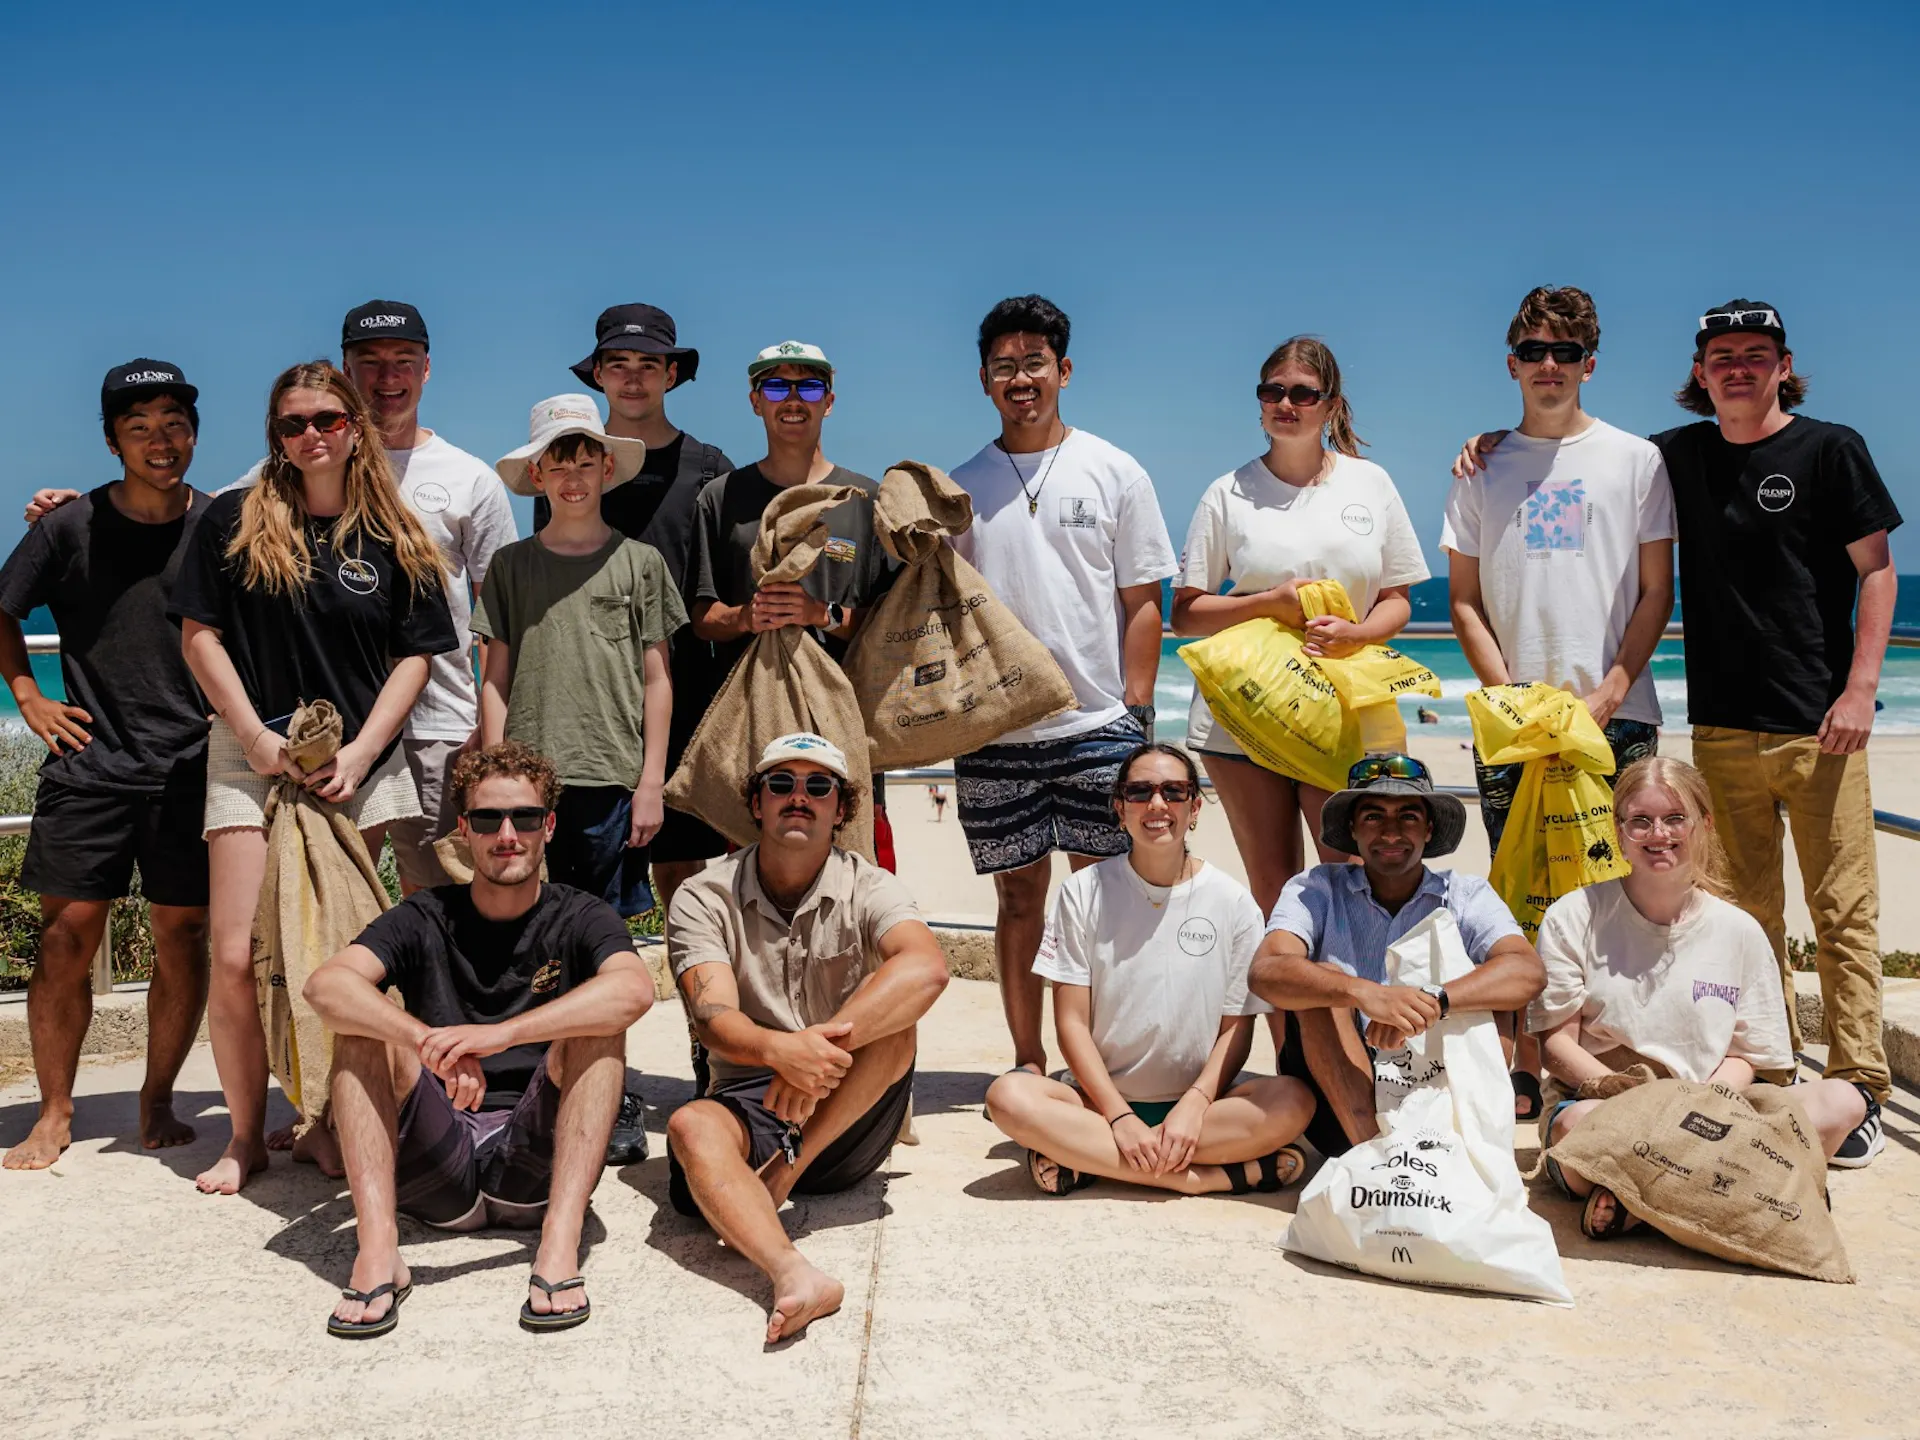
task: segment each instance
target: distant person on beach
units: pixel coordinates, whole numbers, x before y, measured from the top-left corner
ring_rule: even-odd
[[[1202,495],[1188,532],[1173,601],[1172,628],[1180,636],[1204,636],[1262,616],[1307,633],[1310,652],[1345,657],[1364,645],[1393,639],[1410,618],[1409,587],[1430,577],[1416,532],[1390,475],[1363,458],[1335,356],[1321,340],[1298,335],[1282,343],[1262,363],[1255,392],[1268,447],[1264,454],[1214,481]],[[1186,744],[1200,756],[1232,828],[1254,898],[1266,915],[1289,879],[1303,868],[1301,820],[1316,838],[1326,792],[1257,765],[1214,718],[1196,687],[1190,706]],[[1307,621],[1296,595],[1300,581],[1339,580],[1361,619],[1357,624],[1327,615]],[[1321,863],[1339,858],[1321,847]]]
[[[474,616],[474,630],[488,640],[482,691],[483,743],[519,742],[550,759],[561,778],[546,852],[549,879],[593,895],[627,918],[653,909],[646,848],[663,823],[667,744],[673,701],[668,658],[668,639],[687,622],[679,593],[658,550],[614,531],[602,517],[602,493],[632,482],[645,456],[641,441],[608,436],[592,397],[573,393],[542,400],[530,411],[530,441],[503,457],[495,467],[509,490],[548,498],[552,513],[544,528],[498,552]]]
[[[447,776],[459,751],[478,743],[479,715],[469,625],[471,607],[496,549],[516,539],[517,528],[506,493],[490,466],[419,423],[419,410],[431,370],[428,329],[418,309],[403,301],[373,300],[350,309],[341,320],[341,367],[366,401],[402,499],[441,549],[447,563],[447,599],[459,641],[456,650],[432,658],[427,685],[407,718],[401,746],[421,801],[421,815],[394,821],[388,831],[404,891],[448,882],[432,844],[455,827]],[[72,491],[41,491],[28,508],[28,521],[74,495]],[[247,487],[259,480],[262,460],[226,489]]]
[[[1130,455],[1061,419],[1059,397],[1071,380],[1070,319],[1046,298],[1031,295],[1002,300],[984,318],[979,330],[980,384],[1000,416],[1001,434],[951,474],[971,495],[975,523],[952,542],[1020,621],[1061,663],[1079,707],[1022,729],[956,761],[956,807],[975,872],[994,876],[997,902],[996,967],[1017,1067],[1044,1074],[1043,981],[1032,969],[1046,917],[1052,852],[1065,851],[1076,870],[1128,848],[1109,801],[1118,766],[1143,740],[1153,739],[1154,689],[1161,653],[1160,584],[1178,569],[1151,479]]]
[[[1744,1089],[1762,1072],[1796,1067],[1776,965],[1767,937],[1754,919],[1733,903],[1726,858],[1713,823],[1706,779],[1694,767],[1666,757],[1649,757],[1631,765],[1615,784],[1615,828],[1632,873],[1570,893],[1552,905],[1542,920],[1539,947],[1548,982],[1529,1010],[1529,1025],[1542,1038],[1551,1081],[1540,1131],[1543,1148],[1564,1138],[1602,1102],[1572,1098],[1580,1086],[1644,1062],[1659,1075]],[[1822,1079],[1793,1090],[1831,1159],[1867,1113],[1867,1097],[1844,1079]],[[1640,1224],[1609,1192],[1563,1170],[1548,1156],[1547,1173],[1566,1196],[1587,1201],[1581,1228],[1591,1238],[1608,1239]]]
[[[1898,587],[1888,536],[1903,520],[1860,435],[1847,427],[1792,414],[1807,396],[1778,312],[1764,302],[1736,299],[1698,318],[1691,372],[1676,397],[1682,406],[1708,419],[1654,436],[1672,480],[1680,533],[1680,579],[1688,628],[1697,638],[1684,651],[1694,759],[1711,791],[1717,834],[1728,852],[1734,896],[1762,926],[1775,950],[1794,1048],[1802,1045],[1786,946],[1781,807],[1787,811],[1814,930],[1829,1052],[1826,1076],[1850,1080],[1868,1097],[1868,1113],[1839,1149],[1835,1164],[1865,1166],[1885,1147],[1879,1108],[1891,1091],[1881,1020],[1877,855],[1866,751]],[[1471,438],[1455,467],[1467,472],[1505,451],[1503,431]]]
[[[462,755],[453,777],[459,828],[474,859],[472,884],[419,891],[369,925],[356,942],[314,971],[305,997],[334,1033],[333,1110],[356,1214],[358,1249],[350,1278],[327,1323],[330,1335],[362,1339],[391,1331],[413,1279],[399,1252],[398,1214],[446,1231],[538,1226],[542,1233],[519,1323],[532,1332],[573,1328],[592,1314],[579,1264],[583,1223],[622,1096],[626,1032],[655,1000],[653,982],[620,917],[597,897],[539,878],[544,849],[552,836],[559,778],[547,759],[514,741]],[[405,997],[405,1009],[388,1002],[391,988]]]
[[[1283,1077],[1234,1078],[1252,1037],[1253,1015],[1269,1008],[1247,990],[1247,971],[1262,936],[1263,914],[1244,886],[1191,852],[1188,842],[1202,803],[1198,769],[1191,755],[1169,743],[1140,745],[1119,769],[1111,803],[1131,843],[1129,851],[1075,872],[1056,895],[1034,970],[1052,985],[1057,1036],[1071,1073],[1066,1081],[1014,1070],[995,1079],[986,1098],[993,1122],[1025,1149],[1029,1177],[1042,1193],[1061,1196],[1103,1178],[1191,1194],[1278,1190],[1302,1176],[1306,1158],[1292,1145],[1314,1112],[1313,1096],[1300,1080]]]
[[[937,784],[929,785],[929,797],[934,805],[936,816],[936,823],[942,822],[944,818],[944,812],[948,797],[944,787]]]
[[[212,498],[184,553],[168,610],[182,625],[185,658],[216,716],[208,739],[204,831],[209,847],[211,902],[210,1034],[233,1134],[222,1156],[196,1179],[202,1192],[234,1194],[268,1162],[265,1116],[267,1063],[253,968],[251,933],[267,859],[265,805],[273,782],[288,777],[340,809],[376,854],[392,821],[421,814],[418,791],[399,742],[404,724],[429,677],[429,657],[455,650],[459,639],[445,598],[445,558],[424,527],[401,502],[368,404],[345,374],[323,360],[290,367],[273,382],[267,408],[268,457],[259,483]],[[334,759],[308,775],[287,757],[285,729],[299,703],[328,699],[341,714],[344,744]],[[310,1158],[337,1174],[337,1153],[324,1123],[307,1131]]]
[[[769,744],[743,787],[761,839],[681,885],[667,931],[670,966],[711,1058],[712,1078],[703,1095],[675,1110],[668,1123],[669,1201],[682,1216],[704,1217],[723,1241],[768,1276],[774,1292],[766,1337],[769,1343],[794,1337],[841,1305],[844,1287],[800,1255],[777,1214],[788,1196],[847,1190],[882,1166],[910,1111],[918,1025],[948,982],[946,959],[900,880],[833,842],[862,799],[842,751],[820,736],[797,732]]]
[[[1517,432],[1481,471],[1456,478],[1446,502],[1440,543],[1449,555],[1449,596],[1455,635],[1482,686],[1541,681],[1581,697],[1610,744],[1617,772],[1656,750],[1661,712],[1649,666],[1673,607],[1673,495],[1660,453],[1650,442],[1597,420],[1582,409],[1582,388],[1594,372],[1601,330],[1591,298],[1578,288],[1537,287],[1526,295],[1508,328],[1506,368],[1519,387],[1523,413]],[[1521,773],[1520,764],[1488,767],[1475,754],[1475,772],[1490,851],[1497,853]],[[1525,1037],[1516,1048],[1515,1116],[1535,1120],[1541,1106],[1538,1047]]]
[[[1509,1013],[1525,1009],[1545,983],[1541,960],[1486,879],[1457,870],[1433,871],[1423,862],[1454,852],[1465,832],[1465,808],[1459,800],[1436,789],[1425,764],[1408,755],[1366,757],[1351,769],[1347,788],[1330,796],[1323,809],[1321,841],[1339,853],[1358,856],[1361,863],[1322,864],[1291,879],[1274,911],[1249,976],[1252,992],[1286,1014],[1278,1070],[1309,1085],[1317,1105],[1305,1135],[1323,1155],[1337,1155],[1377,1134],[1372,1049],[1397,1047],[1457,1009]],[[1386,950],[1442,907],[1452,913],[1475,971],[1445,986],[1415,987],[1387,983]]]
[[[207,988],[207,847],[201,835],[206,773],[207,716],[166,610],[183,552],[209,501],[185,483],[198,433],[197,391],[175,365],[143,357],[112,368],[101,385],[101,414],[108,450],[120,461],[122,474],[28,531],[0,571],[0,666],[25,725],[50,751],[41,768],[19,884],[39,895],[43,929],[28,994],[28,1025],[41,1100],[36,1125],[0,1162],[8,1169],[42,1169],[70,1144],[74,1079],[92,1012],[91,961],[107,930],[113,900],[128,894],[136,864],[154,939],[154,969],[147,996],[147,1069],[139,1100],[139,1140],[147,1150],[189,1143],[196,1132],[173,1113],[173,1085],[196,1032]],[[43,695],[34,678],[20,623],[45,605],[59,630],[64,703]]]

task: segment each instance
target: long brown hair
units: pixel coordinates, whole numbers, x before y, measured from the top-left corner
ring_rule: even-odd
[[[1260,383],[1266,383],[1279,368],[1290,363],[1306,368],[1316,375],[1326,393],[1324,403],[1327,408],[1325,425],[1328,441],[1337,452],[1358,459],[1360,447],[1368,444],[1354,432],[1350,407],[1344,395],[1339,367],[1329,347],[1316,337],[1301,335],[1287,339],[1267,357],[1260,369]]]
[[[291,366],[278,377],[270,390],[266,427],[268,451],[258,482],[250,487],[242,503],[239,523],[226,549],[227,559],[238,562],[242,584],[274,594],[298,595],[311,576],[312,558],[306,536],[307,507],[301,473],[289,459],[273,424],[283,395],[296,388],[323,392],[334,397],[349,417],[349,427],[358,439],[346,468],[345,509],[332,525],[329,542],[338,549],[357,536],[392,546],[398,566],[418,590],[442,583],[446,565],[439,547],[402,501],[381,438],[363,398],[345,374],[325,359]]]
[[[1626,802],[1640,791],[1658,786],[1672,791],[1691,823],[1688,846],[1696,886],[1726,901],[1735,900],[1725,848],[1713,825],[1710,791],[1702,773],[1692,766],[1671,757],[1654,755],[1632,762],[1618,778],[1614,787],[1613,804],[1616,823]]]
[[[1717,413],[1709,392],[1700,381],[1696,372],[1690,369],[1686,382],[1674,395],[1675,401],[1683,408],[1695,414],[1711,418]],[[1809,389],[1808,379],[1796,370],[1781,379],[1778,389],[1778,404],[1783,411],[1792,411],[1804,403]],[[1704,349],[1695,352],[1694,361],[1696,365],[1704,359]],[[1792,351],[1782,348],[1780,353],[1783,361],[1791,358]]]

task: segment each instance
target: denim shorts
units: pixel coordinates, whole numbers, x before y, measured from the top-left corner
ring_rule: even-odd
[[[620,787],[565,786],[555,808],[555,829],[545,851],[549,881],[569,885],[606,901],[625,919],[652,910],[655,901],[648,879],[649,853],[646,848],[629,848],[626,843],[631,823],[632,792]]]

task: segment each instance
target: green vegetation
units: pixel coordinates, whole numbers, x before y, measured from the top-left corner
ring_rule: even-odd
[[[1920,978],[1920,952],[1902,950],[1882,953],[1883,974],[1889,978]],[[1813,973],[1816,969],[1816,946],[1812,937],[1789,937],[1787,941],[1788,958],[1793,970]]]

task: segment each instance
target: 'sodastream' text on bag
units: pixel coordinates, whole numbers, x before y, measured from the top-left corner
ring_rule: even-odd
[[[1512,1091],[1492,1014],[1455,1011],[1401,1048],[1375,1056],[1375,1099],[1380,1135],[1326,1162],[1302,1194],[1282,1245],[1297,1253],[1393,1280],[1485,1291],[1564,1305],[1572,1304],[1549,1224],[1531,1210],[1513,1155]],[[1452,914],[1442,908],[1388,949],[1388,980],[1401,985],[1447,984],[1472,970]]]
[[[1057,661],[1018,621],[971,564],[955,553],[947,538],[965,532],[974,520],[970,496],[942,471],[915,461],[902,461],[886,473],[875,501],[875,535],[888,553],[905,566],[886,595],[869,610],[843,662],[867,725],[871,764],[878,770],[915,767],[970,753],[1010,732],[1074,707],[1077,699]]]
[[[743,794],[744,783],[769,742],[785,734],[804,730],[821,735],[844,751],[854,780],[863,784],[870,771],[865,727],[849,678],[804,627],[787,627],[758,634],[736,664],[703,716],[663,794],[668,806],[696,815],[739,846],[756,843],[759,832]],[[863,493],[852,486],[804,485],[786,489],[767,506],[750,561],[757,584],[797,581],[813,569],[831,539],[825,513]],[[835,842],[871,860],[874,855],[870,796]]]

